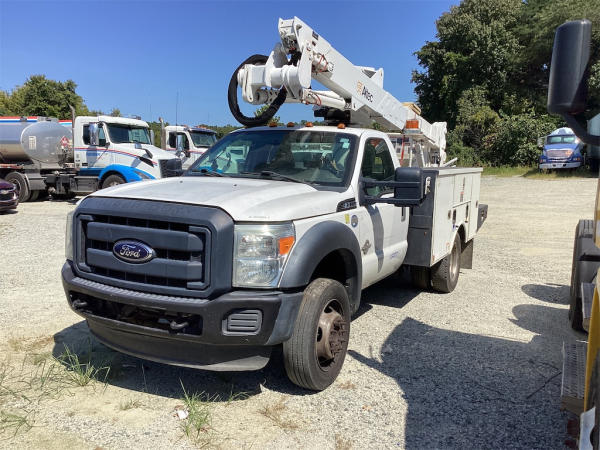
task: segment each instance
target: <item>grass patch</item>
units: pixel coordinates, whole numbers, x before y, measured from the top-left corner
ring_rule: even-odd
[[[484,167],[482,175],[485,176],[510,177],[522,177],[536,179],[576,178],[597,178],[597,174],[593,173],[583,166],[574,170],[566,169],[547,171],[542,172],[536,167],[523,166],[511,167],[503,167]]]
[[[344,438],[341,434],[337,433],[335,436],[335,444],[334,446],[335,450],[350,450],[352,447],[351,441],[348,439]]]
[[[110,371],[110,365],[103,365],[100,367],[96,367],[91,360],[91,352],[89,353],[87,360],[80,360],[80,356],[76,353],[71,351],[66,345],[63,352],[57,359],[65,368],[67,377],[74,385],[83,387],[88,385],[94,381],[100,381],[105,383]]]
[[[0,411],[0,434],[4,434],[10,432],[14,436],[21,431],[26,432],[30,430],[33,426],[33,421],[30,419],[29,414],[25,415],[21,415],[7,412],[3,411]]]
[[[181,427],[182,431],[187,438],[197,445],[210,445],[211,437],[210,433],[212,416],[211,411],[211,398],[202,393],[197,393],[189,394],[181,382],[184,395],[182,399],[184,403],[184,407],[188,415],[182,422]]]
[[[285,417],[285,412],[287,411],[287,407],[285,404],[285,400],[282,396],[278,401],[274,403],[268,404],[259,409],[259,413],[268,418],[272,421],[278,426],[283,429],[290,430],[295,430],[300,428],[299,424],[294,421],[288,417]]]
[[[138,399],[129,399],[125,401],[124,401],[119,404],[119,409],[122,411],[126,411],[132,409],[138,408],[143,406],[143,403]]]

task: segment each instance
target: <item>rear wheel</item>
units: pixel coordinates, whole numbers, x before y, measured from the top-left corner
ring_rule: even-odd
[[[31,192],[28,185],[27,180],[24,175],[18,172],[11,172],[6,175],[5,180],[12,183],[16,185],[19,192],[18,197],[19,203],[25,202],[29,200],[31,196]]]
[[[119,175],[114,174],[109,176],[102,182],[102,189],[109,187],[120,185],[125,183],[125,180]]]
[[[440,292],[448,293],[454,290],[458,281],[460,270],[461,242],[460,238],[456,233],[452,248],[449,254],[441,261],[431,268],[431,284],[433,289]]]
[[[291,338],[283,344],[284,364],[289,379],[295,384],[308,389],[319,391],[328,387],[337,377],[342,367],[347,350],[350,330],[350,304],[346,290],[339,282],[330,279],[320,278],[310,283],[306,289]]]

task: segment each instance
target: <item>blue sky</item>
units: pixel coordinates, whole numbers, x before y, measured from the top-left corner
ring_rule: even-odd
[[[333,1],[185,1],[76,1],[12,2],[0,0],[0,90],[11,90],[34,74],[44,74],[49,78],[63,81],[72,78],[78,85],[77,90],[89,108],[108,112],[117,106],[124,115],[139,115],[146,120],[157,120],[159,115],[172,123],[196,124],[203,123],[222,125],[235,122],[227,106],[227,86],[233,70],[250,54],[268,54],[278,40],[277,19],[297,16],[318,32],[354,64],[385,68],[384,87],[401,101],[415,100],[410,71],[418,68],[414,54],[426,41],[435,39],[435,20],[459,0]],[[283,105],[279,114],[283,121],[311,120],[313,116],[310,106]]]

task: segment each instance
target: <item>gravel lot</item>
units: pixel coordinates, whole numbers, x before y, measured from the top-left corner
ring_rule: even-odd
[[[596,179],[533,180],[520,177],[510,178],[483,177],[481,201],[489,204],[489,216],[475,242],[474,270],[462,270],[457,290],[445,295],[413,290],[400,275],[384,281],[363,292],[363,306],[352,323],[350,352],[338,381],[323,393],[308,393],[290,384],[278,363],[253,373],[211,373],[156,364],[111,352],[91,337],[84,322],[67,307],[59,274],[64,258],[64,230],[66,213],[75,207],[72,203],[47,201],[21,204],[17,213],[0,215],[0,364],[0,448],[192,448],[196,446],[231,448],[463,448],[563,448],[568,414],[559,410],[562,341],[579,338],[566,323],[573,233],[578,219],[592,216]],[[66,346],[97,368],[110,367],[109,376],[96,375],[105,381],[79,386],[69,378],[68,364],[55,362]],[[181,428],[189,421],[177,419],[175,411],[183,402],[183,386],[188,394],[197,393],[206,401],[200,406],[208,412],[208,422],[190,439]]]

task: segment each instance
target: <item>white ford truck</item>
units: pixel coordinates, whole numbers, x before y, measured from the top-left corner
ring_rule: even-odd
[[[455,288],[461,268],[471,268],[474,236],[487,214],[487,206],[479,204],[480,168],[400,167],[390,138],[382,131],[347,126],[342,122],[335,126],[254,127],[235,131],[217,142],[181,177],[112,187],[95,193],[82,200],[67,220],[66,261],[61,274],[70,307],[86,319],[92,333],[103,343],[119,351],[155,361],[212,370],[252,370],[264,367],[274,346],[282,345],[286,371],[292,382],[309,389],[322,390],[331,384],[341,370],[350,337],[351,317],[359,308],[362,290],[407,264],[417,285],[448,293]],[[414,123],[406,125],[416,143],[418,133],[434,128],[419,117],[408,116]],[[440,141],[430,141],[429,159],[441,161]],[[375,101],[380,92],[361,79]],[[234,73],[232,82],[238,79],[241,68]]]

